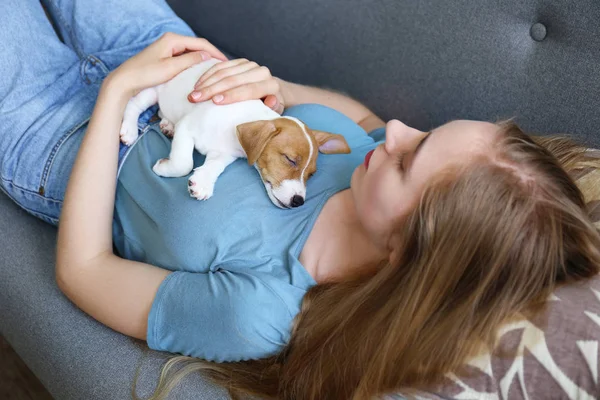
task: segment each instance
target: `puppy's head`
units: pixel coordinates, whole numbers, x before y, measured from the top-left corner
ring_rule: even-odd
[[[319,152],[327,154],[350,153],[350,149],[343,136],[320,131],[312,130],[298,119],[290,117],[283,117],[272,120],[264,120],[246,123],[237,126],[237,133],[238,139],[247,156],[248,163],[255,166],[259,172],[271,201],[280,208],[289,208],[301,206],[304,202],[306,195],[306,182],[316,171],[316,160]]]

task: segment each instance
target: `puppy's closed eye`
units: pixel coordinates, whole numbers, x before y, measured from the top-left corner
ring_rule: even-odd
[[[294,167],[297,167],[297,161],[293,159],[287,155],[286,154],[282,154],[283,156],[290,165]]]

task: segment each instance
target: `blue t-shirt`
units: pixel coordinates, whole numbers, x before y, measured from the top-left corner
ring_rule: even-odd
[[[150,348],[178,353],[220,362],[262,358],[278,353],[289,340],[292,321],[299,311],[303,296],[316,282],[299,262],[298,258],[316,219],[327,200],[336,193],[349,187],[352,173],[376,143],[363,129],[341,113],[320,105],[300,105],[287,110],[285,114],[301,119],[311,128],[344,135],[353,152],[345,155],[319,155],[316,174],[308,181],[306,202],[299,208],[282,210],[272,205],[256,170],[242,158],[229,165],[216,183],[213,197],[206,201],[198,201],[190,197],[187,190],[187,176],[179,178],[163,178],[155,175],[151,168],[158,159],[168,156],[171,142],[156,129],[149,129],[129,151],[120,171],[116,195],[113,231],[116,248],[122,256],[174,271],[161,284],[152,305],[148,320],[147,341]],[[201,165],[204,157],[195,152],[195,166]]]

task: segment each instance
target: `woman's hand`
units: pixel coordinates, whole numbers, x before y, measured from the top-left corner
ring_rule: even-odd
[[[222,60],[226,60],[225,56],[215,47],[205,39],[169,33],[165,33],[163,36],[136,55],[130,58],[110,74],[107,78],[108,83],[114,83],[115,90],[122,90],[127,96],[132,97],[143,89],[158,85],[171,79],[184,70],[194,65],[212,57]]]
[[[269,107],[280,114],[283,112],[285,105],[284,98],[281,92],[282,81],[272,76],[268,68],[244,59],[238,59],[219,63],[214,66],[202,75],[188,97],[189,101],[194,102],[205,101],[212,98],[213,102],[217,104],[231,104],[239,101],[261,99]]]

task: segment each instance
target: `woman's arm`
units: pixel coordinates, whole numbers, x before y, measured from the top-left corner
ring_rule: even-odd
[[[309,103],[315,103],[324,105],[337,110],[346,115],[368,132],[380,127],[385,126],[385,122],[376,115],[365,106],[359,102],[343,94],[329,90],[292,83],[279,79],[281,92],[285,106],[289,107],[300,104]]]
[[[190,94],[189,100],[193,102],[204,101],[212,98],[216,104],[228,104],[240,101],[254,99],[264,99],[265,104],[281,114],[286,107],[307,103],[314,103],[321,104],[340,111],[369,132],[386,124],[365,106],[348,96],[332,91],[288,82],[272,76],[268,68],[244,59],[238,59],[217,64],[201,77]]]
[[[86,313],[115,330],[140,339],[145,339],[147,318],[155,293],[168,271],[147,265],[122,259],[114,255],[112,249],[112,223],[118,159],[120,120],[128,100],[108,77],[100,92],[95,109],[84,138],[68,184],[60,220],[57,250],[56,277],[58,285],[67,297]]]
[[[167,34],[146,49],[126,62],[108,77],[103,84],[70,177],[60,218],[57,249],[56,278],[60,289],[81,309],[99,321],[115,330],[145,340],[148,314],[157,289],[170,271],[142,263],[122,259],[112,253],[112,226],[118,159],[120,125],[127,101],[138,91],[167,81],[183,70],[207,58],[207,52],[216,57],[223,56],[203,39]]]

